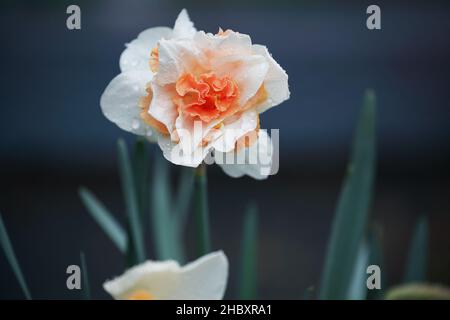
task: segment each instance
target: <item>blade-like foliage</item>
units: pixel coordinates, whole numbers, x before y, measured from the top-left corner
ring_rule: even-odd
[[[367,295],[367,299],[372,300],[378,300],[383,298],[385,291],[386,287],[387,271],[384,265],[383,259],[382,244],[382,231],[381,226],[377,225],[373,225],[370,230],[368,238],[369,248],[370,254],[369,258],[368,265],[376,265],[380,267],[381,273],[381,289],[368,290]]]
[[[149,165],[150,161],[145,139],[140,137],[136,140],[135,144],[133,161],[134,177],[136,185],[136,193],[137,197],[140,216],[140,220],[144,226],[148,219],[148,215],[147,215],[149,203]]]
[[[119,169],[124,197],[127,210],[127,215],[131,241],[129,242],[128,250],[132,250],[135,254],[136,260],[134,264],[142,263],[145,259],[145,252],[142,226],[140,218],[138,200],[136,190],[136,185],[134,180],[134,176],[127,148],[127,147],[123,139],[119,139],[118,144],[118,149]]]
[[[182,167],[181,170],[178,186],[177,195],[174,204],[174,212],[175,226],[178,233],[181,233],[184,226],[185,226],[187,215],[189,211],[189,207],[191,203],[194,186],[194,171],[190,168],[186,168]]]
[[[405,270],[404,279],[404,283],[417,282],[426,282],[427,249],[428,243],[428,221],[426,216],[422,214],[419,218],[416,224],[413,234],[410,246]]]
[[[364,240],[360,246],[354,267],[347,296],[346,298],[350,300],[362,300],[366,299],[367,293],[367,289],[366,280],[367,276],[366,272],[368,264],[370,252],[370,246]]]
[[[155,164],[152,183],[152,221],[153,233],[157,256],[159,260],[173,259],[180,260],[181,253],[177,251],[177,245],[174,241],[174,234],[171,207],[171,192],[169,184],[169,167],[165,160],[158,156],[155,160]]]
[[[366,91],[362,110],[355,135],[350,163],[348,167],[347,174],[340,195],[333,223],[319,295],[320,299],[345,299],[348,291],[359,249],[366,225],[369,207],[371,202],[375,167],[375,94],[371,91]]]
[[[5,226],[3,220],[1,213],[0,215],[0,244],[11,267],[26,299],[31,300],[31,295],[24,277],[19,264],[16,257],[13,247],[11,243]]]
[[[258,216],[257,208],[255,204],[250,204],[247,208],[244,217],[241,253],[241,265],[239,287],[239,299],[257,299],[257,254]]]
[[[199,257],[210,252],[211,250],[210,230],[209,225],[209,215],[207,195],[207,185],[206,168],[204,164],[202,164],[195,170],[194,197],[194,210],[197,241],[197,253]]]
[[[82,289],[82,295],[85,300],[89,300],[91,299],[90,286],[88,272],[85,256],[84,252],[80,252],[81,270],[82,280],[83,284]]]
[[[99,225],[106,234],[112,241],[119,250],[120,252],[125,253],[127,246],[127,236],[126,232],[120,224],[116,220],[113,216],[105,207],[87,188],[81,187],[79,190],[79,195],[84,205],[89,213],[92,217]]]

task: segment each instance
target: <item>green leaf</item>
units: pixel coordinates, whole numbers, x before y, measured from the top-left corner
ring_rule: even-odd
[[[127,214],[131,240],[129,244],[128,250],[132,250],[135,252],[136,258],[135,264],[142,263],[145,259],[145,252],[142,227],[140,219],[139,208],[133,172],[126,144],[123,139],[119,139],[118,144],[118,149],[119,169],[124,197],[127,210]]]
[[[372,300],[378,300],[383,298],[386,284],[387,272],[384,266],[382,250],[381,242],[382,234],[382,230],[380,226],[375,224],[371,228],[369,233],[368,240],[370,254],[369,258],[368,265],[376,265],[380,267],[381,273],[381,289],[367,291],[367,299]]]
[[[136,192],[137,196],[141,222],[144,226],[148,218],[147,216],[147,212],[149,204],[149,164],[150,162],[148,152],[146,146],[146,140],[141,137],[136,139],[134,151],[133,163],[134,175],[136,186]]]
[[[134,266],[138,263],[137,253],[135,248],[132,244],[132,231],[131,233],[129,218],[126,223],[126,227],[127,233],[126,231],[127,239],[127,247],[125,255],[125,264],[127,268],[130,268]]]
[[[210,230],[209,225],[209,215],[207,193],[207,184],[206,169],[205,164],[201,164],[200,166],[196,168],[194,178],[195,176],[194,189],[194,212],[196,232],[197,252],[198,256],[204,255],[210,252],[211,250]]]
[[[31,300],[31,295],[24,277],[17,259],[5,226],[3,220],[1,213],[0,216],[0,244],[11,267],[26,299]]]
[[[249,300],[257,298],[257,243],[258,230],[258,214],[256,205],[252,203],[247,208],[244,217],[241,254],[241,265],[239,287],[239,299]]]
[[[172,239],[173,233],[170,215],[171,213],[171,205],[169,179],[169,170],[168,165],[165,160],[160,157],[156,157],[153,176],[152,191],[152,223],[154,240],[156,247],[156,255],[159,260],[164,260],[178,258],[174,256]]]
[[[89,300],[91,299],[90,288],[88,273],[85,256],[84,252],[80,252],[81,270],[83,284],[82,291],[82,295],[85,300]]]
[[[84,205],[89,213],[115,245],[119,250],[120,252],[125,253],[127,246],[127,236],[126,232],[120,224],[116,220],[113,216],[105,207],[87,188],[81,187],[79,190],[79,195]]]
[[[370,252],[370,247],[364,240],[360,246],[357,257],[355,263],[352,276],[350,283],[349,290],[346,299],[353,300],[362,300],[366,299],[367,293],[367,283],[366,285],[367,276],[366,272],[368,264]]]
[[[193,192],[194,186],[194,171],[190,168],[186,168],[182,167],[181,170],[178,186],[177,196],[174,203],[175,207],[174,212],[175,212],[176,228],[178,233],[181,233],[182,229],[185,225],[187,219],[187,215],[189,211],[189,206],[192,199]]]
[[[395,287],[389,290],[386,294],[385,300],[450,300],[450,291],[448,288],[438,285],[434,285],[423,283],[418,283],[416,284],[408,284],[400,286]]]
[[[345,299],[348,291],[359,247],[365,231],[368,213],[371,202],[375,167],[375,96],[373,91],[366,91],[363,107],[357,127],[353,145],[351,159],[338,202],[331,233],[319,295],[320,299]]]
[[[413,234],[411,242],[405,270],[404,279],[404,283],[415,282],[422,282],[426,281],[427,250],[428,244],[428,221],[426,216],[422,214],[419,218],[416,224]]]

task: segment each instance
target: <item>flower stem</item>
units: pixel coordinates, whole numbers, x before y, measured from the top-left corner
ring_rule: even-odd
[[[140,218],[138,200],[136,190],[136,186],[127,147],[124,140],[119,139],[118,144],[118,149],[119,171],[121,179],[123,192],[127,211],[129,234],[130,240],[128,244],[129,246],[129,257],[136,261],[132,264],[136,264],[145,261],[145,252],[143,234]]]
[[[198,255],[201,256],[210,252],[211,250],[211,245],[209,223],[209,215],[207,195],[207,186],[206,167],[203,163],[195,169],[194,199],[194,213],[195,219]]]

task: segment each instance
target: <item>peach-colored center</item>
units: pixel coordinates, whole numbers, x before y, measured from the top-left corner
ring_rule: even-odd
[[[180,77],[176,83],[175,88],[178,96],[173,99],[180,111],[194,118],[197,118],[207,123],[214,119],[218,118],[223,115],[231,113],[237,106],[236,102],[239,95],[239,91],[235,82],[228,77],[220,78],[210,72],[197,77],[192,74],[186,74]]]
[[[155,298],[152,294],[145,290],[140,289],[131,293],[127,298],[127,300],[154,300]]]

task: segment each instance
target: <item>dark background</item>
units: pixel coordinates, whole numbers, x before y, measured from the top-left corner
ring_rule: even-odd
[[[243,211],[249,200],[255,200],[260,207],[259,252],[260,298],[301,298],[306,288],[319,283],[335,205],[344,173],[353,131],[365,88],[375,88],[378,100],[378,170],[372,220],[382,226],[384,258],[383,274],[389,286],[401,281],[412,228],[419,213],[428,213],[430,224],[428,281],[450,285],[450,184],[448,168],[450,157],[450,110],[449,106],[450,50],[450,3],[442,1],[333,1],[107,1],[100,1],[2,1],[0,17],[1,46],[0,111],[0,209],[34,298],[78,298],[80,293],[68,291],[65,286],[67,265],[79,263],[79,250],[85,250],[94,298],[107,298],[101,287],[102,281],[123,272],[123,258],[83,208],[77,194],[79,185],[87,185],[103,200],[120,221],[124,221],[124,210],[116,164],[116,140],[121,136],[132,142],[134,138],[107,120],[100,110],[99,99],[108,82],[119,72],[119,57],[125,45],[146,28],[161,25],[172,26],[181,8],[186,7],[197,28],[216,33],[219,26],[250,34],[254,43],[265,44],[289,75],[291,99],[261,116],[263,128],[280,128],[280,172],[262,183],[249,178],[231,179],[217,167],[208,167],[211,220],[214,248],[225,250],[231,263],[228,297],[234,297]],[[4,257],[0,253],[0,298],[21,298],[21,292]],[[66,27],[66,7],[70,4],[81,5],[82,30],[69,32]],[[365,27],[367,5],[380,4],[383,30],[371,31]],[[187,248],[193,247],[191,227],[186,236]],[[148,255],[152,257],[151,235],[147,234]],[[151,153],[160,157],[160,151],[152,145]],[[175,178],[179,168],[171,166]]]

